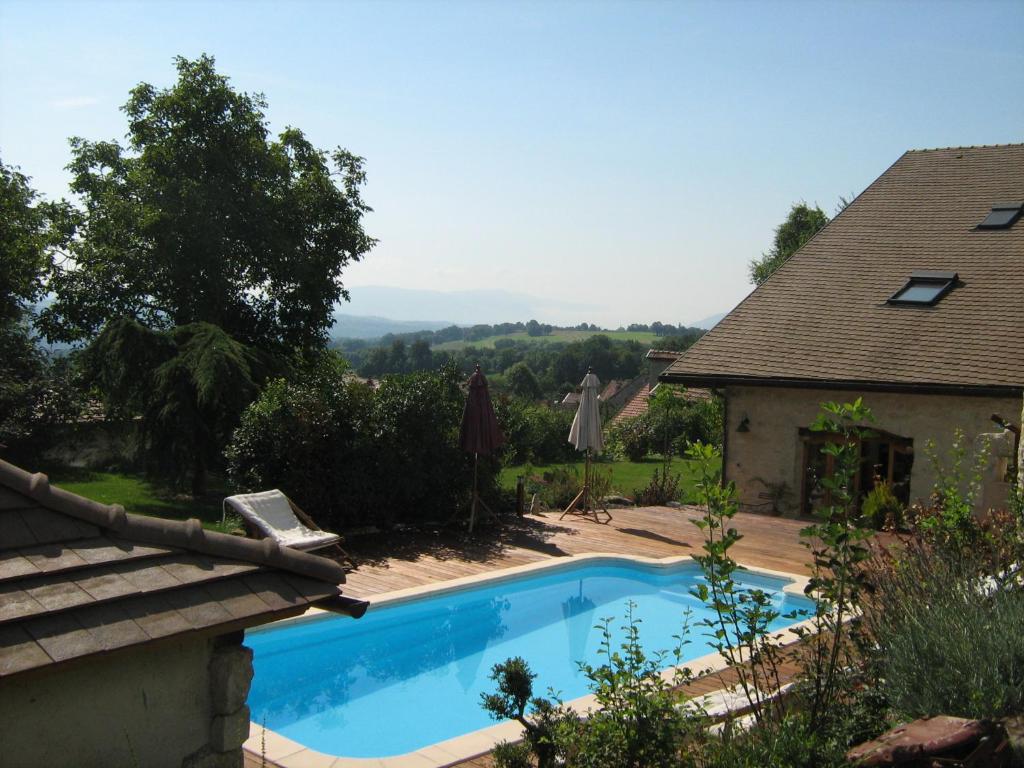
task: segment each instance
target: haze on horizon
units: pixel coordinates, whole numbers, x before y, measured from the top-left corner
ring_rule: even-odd
[[[432,291],[496,292],[533,297],[541,322],[593,322],[612,327],[633,322],[689,322],[730,308],[748,293],[747,262],[765,250],[792,203],[803,199],[833,213],[839,198],[858,193],[908,149],[1024,141],[1024,3],[998,0],[935,3],[461,2],[73,2],[0,0],[0,160],[20,167],[47,198],[67,196],[68,138],[122,139],[127,127],[119,108],[137,82],[167,87],[174,81],[173,57],[211,54],[237,89],[266,94],[271,131],[296,125],[321,149],[343,146],[367,158],[366,200],[375,208],[364,223],[381,244],[343,275],[354,301],[338,311],[361,314],[361,285]],[[498,305],[482,297],[477,323],[529,319],[498,316]],[[364,312],[402,319],[399,305]]]

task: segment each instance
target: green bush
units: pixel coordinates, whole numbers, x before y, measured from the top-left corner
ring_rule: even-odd
[[[671,501],[678,501],[680,496],[680,490],[681,474],[669,472],[669,463],[665,463],[660,469],[656,468],[647,487],[634,490],[634,503],[640,506],[647,506],[664,505]]]
[[[1019,563],[997,563],[986,544],[946,545],[921,539],[908,539],[897,554],[883,557],[872,573],[873,598],[864,617],[876,647],[874,656],[879,688],[899,716],[908,719],[942,714],[973,718],[993,717],[1024,712],[1024,590],[1018,571]],[[1018,535],[1001,531],[998,536]]]
[[[518,398],[498,397],[493,400],[497,417],[506,438],[501,454],[502,461],[507,465],[516,465],[528,462],[540,464],[547,464],[571,461],[577,458],[575,449],[567,442],[574,412],[554,409],[545,404],[528,402]]]
[[[0,321],[0,443],[6,446],[8,460],[28,465],[38,462],[46,450],[68,440],[78,418],[84,409],[84,398],[73,375],[74,371],[65,358],[51,358],[43,350],[25,321]]]
[[[807,718],[797,713],[786,717],[771,727],[763,727],[747,730],[740,728],[727,729],[720,734],[711,737],[703,746],[703,754],[700,762],[701,768],[816,768],[838,768],[849,765],[844,756],[848,746],[842,741],[824,738],[822,733],[813,730]]]
[[[541,500],[550,508],[563,509],[577,496],[582,487],[582,480],[579,472],[575,466],[571,465],[567,467],[557,467],[543,473],[540,494]]]
[[[980,498],[983,472],[988,459],[988,444],[983,444],[980,450],[975,451],[970,440],[961,428],[956,428],[945,457],[940,457],[934,440],[926,441],[925,452],[937,479],[928,505],[912,509],[916,527],[928,535],[951,543],[964,544],[972,540],[977,532],[974,510]]]
[[[888,483],[880,482],[864,497],[861,507],[862,516],[869,525],[876,530],[893,530],[901,528],[905,525],[905,507],[896,496]]]
[[[607,451],[614,456],[636,462],[641,461],[652,452],[667,455],[683,455],[690,444],[698,442],[711,445],[720,445],[722,440],[722,407],[718,398],[707,401],[688,401],[669,390],[659,389],[659,395],[651,400],[651,406],[648,411],[637,416],[614,423],[608,429]]]
[[[614,423],[607,429],[607,437],[606,452],[620,458],[626,458],[630,461],[641,462],[652,450],[653,431],[650,419],[645,413],[637,416]]]
[[[538,768],[669,768],[690,764],[683,747],[703,726],[700,707],[695,702],[683,707],[683,694],[677,689],[691,679],[689,669],[679,669],[670,681],[661,676],[662,667],[681,663],[683,640],[672,653],[646,653],[641,646],[638,621],[633,618],[633,604],[628,604],[624,640],[618,648],[613,648],[609,618],[601,622],[602,639],[600,652],[606,659],[600,666],[579,663],[598,705],[584,720],[559,702],[533,696],[534,675],[524,660],[516,657],[494,667],[491,676],[497,683],[497,692],[482,695],[483,706],[497,719],[515,719],[524,726],[524,745],[536,760]],[[525,764],[526,751],[505,746],[494,754],[497,768],[519,768]],[[687,635],[687,614],[680,637]]]
[[[346,365],[330,357],[291,381],[271,381],[258,400],[247,409],[228,449],[229,475],[237,487],[255,490],[279,487],[325,527],[341,529],[366,524],[387,526],[397,522],[412,523],[449,520],[467,506],[472,486],[472,458],[458,447],[458,433],[464,401],[458,374],[450,368],[438,373],[422,373],[385,377],[376,391],[348,375]],[[494,499],[498,463],[489,457],[480,457],[479,482],[482,495]]]

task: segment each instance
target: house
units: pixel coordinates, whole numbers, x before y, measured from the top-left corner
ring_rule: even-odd
[[[1005,503],[1004,467],[1012,462],[1011,434],[995,424],[992,416],[1019,426],[1024,369],[1024,144],[908,151],[661,376],[662,381],[715,389],[725,394],[724,478],[737,483],[742,504],[757,507],[772,490],[785,492],[787,510],[807,513],[816,503],[815,479],[829,470],[821,448],[824,437],[809,430],[823,401],[850,401],[861,396],[874,413],[877,436],[861,444],[862,466],[857,482],[864,493],[881,477],[907,502],[926,500],[937,476],[925,454],[926,442],[935,441],[941,455],[958,427],[973,441],[983,434],[994,434],[996,460],[986,473],[983,492],[985,504]]]
[[[256,541],[203,530],[197,521],[179,522],[128,514],[119,506],[101,505],[49,485],[46,475],[29,473],[0,460],[0,763],[10,768],[45,766],[134,766],[184,768],[240,766],[250,718],[246,700],[253,673],[251,651],[242,644],[245,628],[304,613],[311,605],[359,617],[367,605],[342,595],[343,568],[327,559],[278,547],[272,540]]]
[[[639,378],[631,396],[612,420],[613,425],[646,413],[651,394],[658,384],[659,377],[666,368],[677,360],[682,353],[676,351],[651,349],[645,356],[648,366],[648,374]],[[708,389],[695,388],[686,390],[683,394],[684,398],[691,401],[705,401],[713,397]]]

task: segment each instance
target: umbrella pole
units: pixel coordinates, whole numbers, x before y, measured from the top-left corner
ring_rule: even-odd
[[[478,453],[474,451],[474,467],[473,488],[471,506],[471,512],[468,531],[472,534],[474,527],[478,496]]]
[[[570,514],[575,514],[586,515],[589,507],[589,502],[591,463],[591,452],[588,447],[586,454],[584,481],[583,487],[576,496],[564,510],[560,518],[561,519]]]
[[[585,468],[583,505],[582,509],[584,513],[588,512],[590,509],[590,498],[591,466],[591,449],[588,447],[586,454]]]

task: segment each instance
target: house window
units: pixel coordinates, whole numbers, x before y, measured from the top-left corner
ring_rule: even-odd
[[[888,303],[896,305],[907,305],[930,306],[934,305],[951,290],[957,279],[957,273],[927,270],[919,270],[912,273],[907,283],[888,299]]]
[[[993,205],[991,211],[983,221],[977,225],[977,229],[1003,229],[1011,227],[1021,214],[1024,204],[1017,202],[1015,203],[997,203]]]
[[[906,506],[910,502],[910,481],[914,455],[912,439],[872,429],[870,437],[864,437],[857,440],[859,451],[859,468],[853,479],[854,494],[859,507],[860,500],[880,483],[888,484],[899,501]],[[806,515],[812,514],[815,509],[829,506],[832,502],[829,492],[820,481],[835,474],[834,457],[823,449],[825,445],[843,439],[839,435],[816,432],[801,428],[800,435],[804,446],[803,471],[801,494],[801,511]]]

